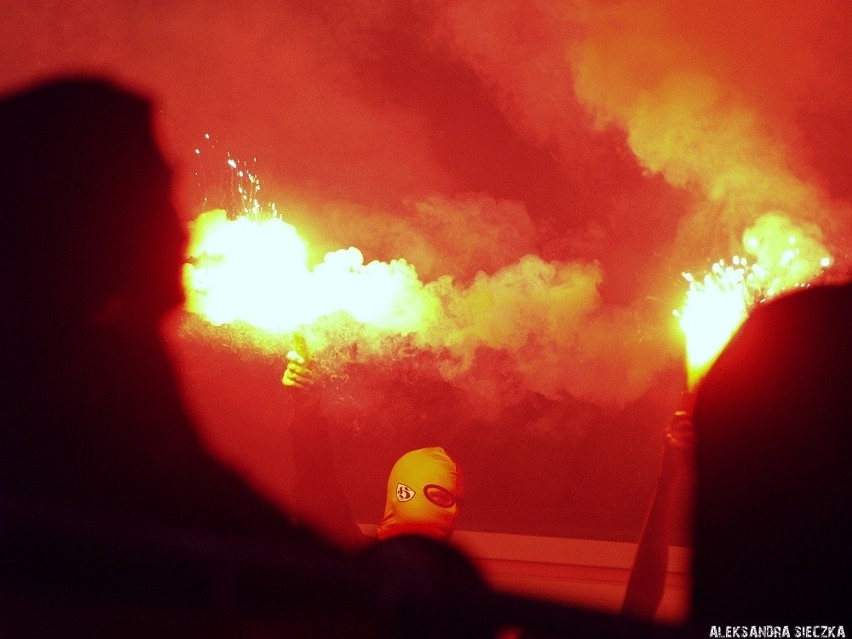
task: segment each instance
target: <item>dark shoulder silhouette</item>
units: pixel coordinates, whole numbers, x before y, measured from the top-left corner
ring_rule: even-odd
[[[4,424],[0,436],[0,478],[4,491],[170,521],[254,531],[286,529],[285,518],[207,455],[184,409],[175,376],[159,334],[161,317],[181,301],[180,266],[183,260],[184,232],[171,201],[171,173],[157,146],[151,122],[151,106],[146,99],[96,79],[71,79],[45,84],[0,102],[0,226],[2,240]]]
[[[819,286],[786,295],[755,310],[709,372],[698,392],[695,416],[698,487],[696,509],[693,607],[697,618],[726,623],[837,623],[848,612],[850,519],[848,515],[850,491],[850,374],[852,367],[852,284],[840,286]]]
[[[12,608],[22,616],[27,635],[64,634],[63,622],[78,629],[122,618],[116,634],[140,623],[139,633],[166,633],[144,626],[154,618],[173,622],[192,608],[206,621],[236,618],[246,606],[268,605],[278,613],[294,605],[319,605],[335,592],[346,593],[348,564],[339,553],[319,542],[309,530],[300,528],[206,450],[186,412],[177,380],[159,332],[162,317],[181,302],[180,267],[184,257],[184,230],[171,201],[171,172],[159,149],[152,128],[152,107],[147,99],[99,78],[68,78],[44,83],[0,99],[0,260],[2,365],[0,443],[0,596],[4,603],[1,634],[14,636]]]

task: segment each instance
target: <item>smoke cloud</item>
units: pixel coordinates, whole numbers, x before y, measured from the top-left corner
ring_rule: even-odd
[[[682,271],[702,272],[717,260],[745,254],[791,276],[812,277],[814,263],[830,254],[835,272],[848,278],[852,232],[852,72],[849,30],[852,6],[843,0],[782,0],[767,10],[763,3],[610,0],[558,3],[541,0],[363,0],[359,2],[241,2],[230,0],[143,3],[109,0],[0,0],[0,40],[0,86],[5,91],[60,72],[103,72],[152,95],[159,105],[163,145],[177,168],[179,199],[188,221],[208,209],[230,205],[218,200],[230,175],[225,156],[250,162],[263,182],[263,194],[308,242],[313,267],[330,251],[357,246],[366,262],[402,260],[415,271],[411,286],[436,309],[409,339],[434,355],[437,374],[495,415],[527,393],[553,400],[572,398],[618,409],[643,396],[661,375],[681,367],[682,349],[672,315],[686,292]],[[209,131],[217,148],[193,153]]]
[[[765,213],[774,212],[830,230],[848,227],[848,201],[833,201],[804,163],[803,140],[796,121],[814,101],[813,91],[826,85],[826,73],[838,73],[840,82],[849,71],[837,65],[844,29],[843,14],[849,11],[838,2],[807,6],[787,2],[769,14],[756,8],[720,1],[695,10],[673,2],[648,8],[640,2],[586,7],[587,33],[571,49],[578,97],[594,109],[598,126],[614,124],[627,130],[629,145],[645,168],[663,174],[670,184],[698,189],[716,220],[714,232],[736,237]],[[701,247],[701,236],[706,234],[708,213],[700,211],[682,222],[680,242],[688,247]],[[827,96],[830,103],[835,101],[834,89]]]
[[[676,352],[656,326],[678,300],[677,275],[743,250],[742,237],[767,213],[809,233],[802,241],[843,262],[845,243],[824,247],[823,238],[849,239],[849,189],[838,167],[849,144],[827,142],[825,130],[847,135],[849,69],[844,58],[849,9],[843,2],[783,3],[773,13],[727,0],[690,7],[681,3],[601,2],[377,2],[245,6],[235,2],[194,2],[146,8],[91,0],[73,6],[45,1],[20,6],[21,18],[5,26],[2,78],[7,86],[61,70],[106,71],[153,92],[162,103],[167,147],[191,174],[181,192],[191,216],[199,213],[199,191],[212,191],[213,166],[199,175],[197,158],[188,159],[203,130],[189,124],[200,122],[234,158],[256,158],[270,198],[277,199],[283,215],[310,238],[317,261],[325,251],[356,245],[369,260],[404,258],[438,290],[445,275],[470,286],[451,304],[471,325],[455,329],[450,342],[513,350],[531,339],[555,357],[546,376],[565,376],[532,387],[562,388],[585,397],[624,403],[641,393]],[[604,329],[620,345],[653,340],[663,356],[635,358],[596,346]],[[578,350],[570,360],[603,371],[586,377],[556,364],[569,342]],[[616,378],[633,382],[595,387],[594,378]],[[647,299],[663,299],[655,318],[644,308]],[[491,321],[480,299],[491,299]],[[473,361],[471,352],[457,353],[461,362]]]

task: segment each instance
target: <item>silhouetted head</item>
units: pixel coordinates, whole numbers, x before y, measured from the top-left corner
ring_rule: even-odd
[[[851,530],[849,521],[851,415],[849,381],[852,377],[852,285],[813,288],[782,297],[755,310],[717,361],[698,390],[695,412],[697,478],[693,609],[697,618],[725,623],[837,623],[846,610],[851,576],[848,547]]]
[[[387,486],[387,500],[383,518],[377,530],[378,538],[383,539],[403,534],[416,534],[436,539],[449,539],[454,531],[459,512],[459,502],[463,497],[464,488],[462,474],[456,463],[439,446],[411,451],[405,454],[396,462],[389,475]]]
[[[376,636],[412,639],[462,638],[472,639],[496,636],[492,594],[477,568],[464,554],[450,545],[418,534],[413,535],[399,534],[382,543],[369,545],[360,555],[364,589],[372,615],[384,630]]]
[[[151,105],[146,99],[100,79],[78,78],[52,81],[0,99],[0,234],[5,322],[11,329],[27,327],[27,333],[43,339],[60,326],[66,332],[93,322],[108,321],[119,316],[124,320],[147,322],[155,320],[182,299],[179,276],[185,238],[171,201],[171,174],[158,148],[152,128]]]

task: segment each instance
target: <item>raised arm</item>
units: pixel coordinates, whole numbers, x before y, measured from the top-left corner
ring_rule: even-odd
[[[662,465],[656,488],[643,527],[621,611],[625,615],[636,619],[650,622],[654,620],[663,595],[668,565],[669,538],[674,514],[674,498],[689,467],[694,443],[694,433],[690,410],[677,410],[665,431],[665,446]]]
[[[356,547],[364,544],[366,539],[356,524],[351,508],[340,483],[335,467],[327,420],[321,408],[321,379],[310,367],[306,357],[293,349],[287,355],[287,366],[281,380],[285,393],[289,395],[293,408],[288,425],[292,444],[295,479],[293,490],[294,507],[301,518],[333,541],[349,547]]]

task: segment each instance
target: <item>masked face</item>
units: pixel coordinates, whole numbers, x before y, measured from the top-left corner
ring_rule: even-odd
[[[459,511],[459,502],[463,495],[463,482],[461,473],[456,464],[442,448],[435,447],[416,450],[405,454],[396,462],[389,476],[387,488],[387,498],[384,516],[377,530],[378,538],[383,539],[402,534],[418,534],[439,539],[449,539],[454,530]]]

